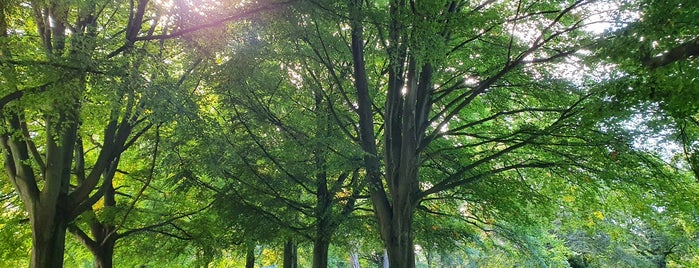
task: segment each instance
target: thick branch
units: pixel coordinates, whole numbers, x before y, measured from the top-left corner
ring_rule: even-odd
[[[72,224],[67,227],[68,231],[72,233],[76,238],[92,252],[96,252],[99,247],[99,245],[93,240],[81,229],[73,224]]]
[[[653,69],[674,63],[674,62],[683,60],[688,59],[692,57],[699,56],[699,37],[696,38],[681,44],[671,49],[665,53],[655,57],[645,56],[641,61],[643,65],[651,69]]]

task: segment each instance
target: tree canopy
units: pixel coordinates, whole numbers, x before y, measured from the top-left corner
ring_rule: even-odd
[[[5,171],[0,182],[0,266],[61,267],[206,267],[213,266],[354,267],[689,267],[698,265],[699,108],[696,57],[699,53],[699,5],[692,0],[480,0],[356,0],[42,1],[0,0],[0,142]]]

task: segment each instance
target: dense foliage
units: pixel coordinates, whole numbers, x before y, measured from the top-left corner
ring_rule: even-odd
[[[18,267],[334,267],[699,267],[699,89],[696,57],[699,53],[699,3],[691,0],[478,0],[271,0],[249,1],[227,0],[78,0],[44,1],[0,0],[0,142],[5,171],[0,181],[0,267]]]

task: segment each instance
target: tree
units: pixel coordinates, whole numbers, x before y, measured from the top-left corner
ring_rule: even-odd
[[[15,189],[21,198],[28,214],[32,229],[32,267],[48,267],[63,262],[64,237],[68,223],[92,206],[103,194],[106,189],[100,186],[102,174],[108,173],[111,165],[132,139],[136,138],[142,129],[136,128],[138,115],[133,112],[138,108],[133,101],[128,101],[124,106],[114,105],[113,99],[102,98],[107,104],[107,123],[97,127],[93,130],[103,129],[101,135],[95,133],[92,139],[100,139],[101,150],[90,152],[83,151],[81,126],[86,115],[97,112],[82,109],[84,103],[98,100],[84,100],[87,90],[101,90],[88,86],[88,81],[106,72],[93,67],[94,63],[91,59],[96,48],[97,13],[106,7],[92,3],[81,6],[70,6],[65,3],[33,4],[28,8],[13,10],[22,14],[29,14],[37,28],[14,29],[12,17],[7,16],[10,7],[3,5],[2,29],[3,45],[3,102],[3,130],[2,141],[6,172]],[[12,49],[9,30],[33,33],[41,37],[40,42],[25,42],[24,53]],[[107,96],[118,98],[124,97],[133,100],[135,91],[121,90]],[[128,29],[135,34],[140,31],[140,23]],[[94,161],[86,167],[85,162],[86,158]],[[131,20],[141,20],[133,15]]]
[[[552,231],[560,236],[570,250],[569,261],[572,267],[596,267],[600,266],[629,267],[667,267],[673,263],[677,265],[692,266],[696,265],[696,261],[693,257],[697,249],[696,230],[696,222],[687,214],[678,210],[686,209],[678,207],[678,201],[656,196],[652,194],[646,194],[644,200],[628,199],[627,194],[617,191],[609,191],[602,197],[596,197],[606,199],[614,205],[601,205],[609,207],[604,212],[594,209],[600,217],[586,217],[590,212],[579,210],[566,212],[559,221],[560,225]],[[675,193],[665,193],[669,195],[690,196],[692,191],[677,189]]]
[[[121,153],[133,145],[138,138],[163,120],[156,117],[160,92],[150,90],[146,85],[157,86],[158,66],[153,62],[163,58],[148,58],[150,52],[159,47],[167,40],[277,7],[274,3],[256,6],[237,13],[209,19],[202,24],[186,28],[176,28],[171,33],[165,26],[161,7],[146,0],[127,3],[114,3],[106,1],[73,2],[55,1],[21,4],[17,1],[2,1],[0,13],[0,62],[2,69],[0,104],[3,124],[0,141],[5,162],[5,170],[28,214],[32,232],[32,267],[52,267],[63,262],[64,244],[66,228],[78,216],[87,211],[108,192],[113,191],[111,180],[118,166]],[[84,141],[91,141],[95,148],[86,148]],[[137,49],[136,42],[140,42],[144,45]]]
[[[332,115],[332,120],[350,140],[356,140],[363,152],[364,169],[381,233],[393,265],[401,267],[414,266],[412,223],[415,210],[425,198],[445,193],[467,199],[482,180],[490,179],[492,190],[508,184],[527,186],[539,184],[533,177],[555,171],[565,174],[584,171],[590,155],[596,160],[605,159],[609,152],[604,146],[611,140],[586,118],[586,107],[599,100],[589,88],[554,79],[551,73],[552,64],[593,42],[580,29],[588,22],[584,1],[554,4],[533,2],[469,4],[461,1],[428,4],[399,1],[365,2],[361,1],[337,2],[311,3],[315,10],[298,5],[287,29],[302,41],[290,44],[296,50],[288,55],[320,63],[331,86],[342,97],[332,103],[332,111],[349,111],[353,114]],[[266,102],[268,93],[254,91],[246,103],[254,103],[256,96]],[[272,123],[284,128],[277,118],[258,108]],[[511,199],[526,198],[531,191],[522,190]],[[291,36],[280,34],[269,37],[280,41]],[[530,32],[522,31],[523,27],[537,28]],[[474,25],[487,25],[483,30]],[[283,165],[272,163],[278,170]],[[524,208],[514,206],[513,212]],[[251,70],[241,70],[248,76]],[[270,127],[265,133],[275,133]],[[590,152],[578,152],[587,147]]]
[[[368,196],[392,267],[414,267],[418,247],[429,256],[435,252],[476,244],[495,257],[485,259],[503,263],[511,249],[523,265],[585,264],[589,260],[609,260],[609,251],[586,250],[563,242],[562,237],[617,249],[643,264],[643,253],[662,267],[667,260],[690,263],[673,252],[691,252],[693,240],[679,239],[693,233],[696,212],[695,199],[686,198],[697,186],[677,170],[692,170],[699,178],[699,109],[695,81],[697,48],[696,2],[676,0],[623,2],[595,0],[439,1],[390,0],[215,2],[174,1],[172,5],[142,0],[123,3],[104,1],[34,1],[0,0],[0,146],[5,162],[6,177],[0,203],[13,209],[3,212],[0,224],[30,223],[32,240],[31,267],[49,267],[63,262],[66,228],[73,232],[97,257],[97,266],[108,266],[117,238],[130,234],[156,239],[180,235],[197,245],[168,244],[207,263],[230,241],[245,243],[247,253],[257,253],[257,243],[278,235],[292,261],[297,235],[314,241],[314,267],[326,267],[329,246],[336,233],[356,226],[345,225],[361,197]],[[591,209],[617,191],[643,198],[640,203],[657,212],[658,219],[629,214],[610,219],[615,207]],[[200,227],[222,222],[223,213],[189,217],[215,194],[230,203],[222,209],[248,217],[231,223],[236,231],[217,233]],[[627,9],[633,21],[615,26],[603,39],[585,30],[600,14]],[[570,232],[560,237],[541,231],[572,207],[584,220],[571,226],[591,228],[589,233]],[[560,70],[573,61],[584,68],[615,64],[606,77],[566,77]],[[637,145],[654,135],[663,137],[680,150],[653,156],[653,142]],[[168,219],[153,214],[166,211],[155,200],[194,208]],[[618,245],[614,226],[642,225],[622,237],[636,246],[636,252]],[[176,197],[146,194],[170,182],[181,190]],[[209,78],[197,66],[227,62]],[[251,16],[287,6],[292,7],[269,18]],[[121,182],[140,179],[139,187],[118,189]],[[22,237],[25,233],[2,230],[2,237]],[[161,150],[161,130],[172,143]],[[253,227],[264,228],[265,235],[252,236]],[[244,219],[267,221],[254,227]],[[470,234],[451,242],[452,233]],[[668,223],[677,220],[684,222],[682,227]],[[193,73],[205,79],[188,80]],[[603,222],[613,227],[601,232]],[[222,36],[235,32],[234,40]],[[225,22],[240,20],[236,27]],[[143,236],[146,230],[160,234]],[[460,256],[472,257],[473,250]]]
[[[631,200],[636,208],[629,212],[619,212],[610,226],[631,231],[626,237],[615,232],[619,245],[612,239],[612,246],[616,247],[610,259],[620,254],[639,261],[632,265],[639,266],[643,263],[649,266],[664,267],[670,260],[692,266],[691,261],[676,253],[697,250],[694,229],[697,220],[691,216],[696,214],[696,181],[698,177],[697,152],[697,119],[698,105],[696,87],[698,39],[697,22],[693,19],[699,7],[695,1],[670,0],[666,1],[632,1],[623,3],[615,20],[617,24],[607,31],[607,40],[597,47],[595,60],[606,66],[608,79],[601,81],[600,86],[606,88],[604,109],[606,114],[606,124],[625,124],[630,130],[630,142],[636,150],[651,154],[646,158],[660,158],[672,177],[661,183],[646,180],[654,195],[645,194],[641,205]],[[694,174],[694,180],[687,178],[687,170]],[[629,211],[619,204],[615,210]],[[634,248],[628,249],[630,243]]]
[[[683,162],[699,176],[699,161],[697,145],[699,125],[697,119],[699,108],[699,96],[696,91],[697,86],[697,65],[696,56],[699,49],[697,23],[694,18],[699,7],[695,1],[671,0],[662,1],[641,1],[630,3],[617,19],[622,25],[608,33],[609,39],[598,47],[596,58],[603,62],[615,64],[615,68],[610,70],[610,79],[604,82],[608,89],[609,107],[613,110],[623,110],[632,111],[638,118],[642,113],[645,133],[638,132],[639,136],[651,136],[671,143],[679,144],[682,152],[675,161]],[[628,19],[628,13],[638,14]],[[646,150],[654,150],[653,146],[646,146]],[[666,151],[666,155],[676,152]]]
[[[206,169],[211,176],[222,178],[213,183],[220,186],[221,207],[243,231],[246,240],[263,242],[275,239],[287,242],[301,239],[313,241],[313,267],[327,267],[329,247],[336,231],[351,215],[362,189],[359,168],[360,151],[342,132],[342,126],[335,125],[332,117],[342,113],[331,104],[342,99],[326,70],[319,64],[286,54],[291,52],[290,48],[302,46],[295,41],[272,43],[274,35],[287,35],[273,26],[264,25],[258,18],[246,26],[238,28],[231,42],[234,52],[226,56],[227,60],[217,73],[217,79],[221,81],[214,89],[216,94],[208,105],[213,112],[209,127],[220,131],[207,133],[211,136],[201,149],[206,151],[217,150],[210,163],[214,165]],[[246,216],[236,221],[238,215]]]
[[[596,140],[600,132],[580,118],[580,113],[593,99],[589,90],[551,79],[545,67],[574,53],[592,42],[581,29],[588,21],[585,7],[589,1],[561,1],[554,3],[526,1],[472,3],[464,1],[421,2],[420,1],[372,1],[320,2],[317,9],[333,11],[321,14],[310,12],[311,16],[324,17],[337,21],[333,39],[320,35],[309,45],[322,52],[329,48],[326,44],[344,44],[333,49],[347,48],[344,58],[334,58],[332,54],[321,54],[317,57],[336,78],[352,82],[352,91],[345,89],[344,93],[354,99],[343,105],[356,113],[356,134],[364,154],[364,168],[381,236],[387,249],[391,265],[397,267],[413,267],[415,262],[414,251],[413,222],[416,209],[425,198],[455,189],[463,196],[481,181],[519,181],[518,171],[530,169],[562,172],[579,170],[585,166],[573,162],[582,160],[576,152],[587,146],[600,157],[604,154]],[[351,58],[352,69],[348,73],[334,63]],[[524,177],[516,184],[525,187],[533,182],[530,177]],[[442,166],[444,159],[456,159],[454,166]]]

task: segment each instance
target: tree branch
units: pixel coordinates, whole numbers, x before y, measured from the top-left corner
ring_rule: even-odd
[[[699,56],[699,37],[696,38],[681,44],[658,56],[652,57],[648,55],[643,56],[641,60],[642,64],[648,68],[653,69],[664,66],[668,65],[677,61],[685,60],[695,56]]]
[[[269,11],[282,7],[286,6],[296,1],[297,0],[289,0],[282,2],[265,4],[230,16],[207,23],[174,32],[169,34],[157,35],[138,37],[134,38],[134,41],[161,40],[174,38],[190,33],[198,31],[203,29],[216,27],[221,26],[223,23],[231,21],[238,20],[254,16],[262,12]]]
[[[122,233],[118,233],[115,235],[119,238],[121,238],[138,233],[156,230],[156,229],[167,225],[172,223],[177,220],[197,214],[209,208],[213,205],[213,201],[207,205],[197,210],[187,213],[176,216],[173,217],[161,222],[134,229],[130,229]]]
[[[67,228],[69,232],[73,234],[76,238],[92,252],[96,252],[99,247],[99,246],[96,241],[92,240],[85,232],[74,224],[70,224]]]

